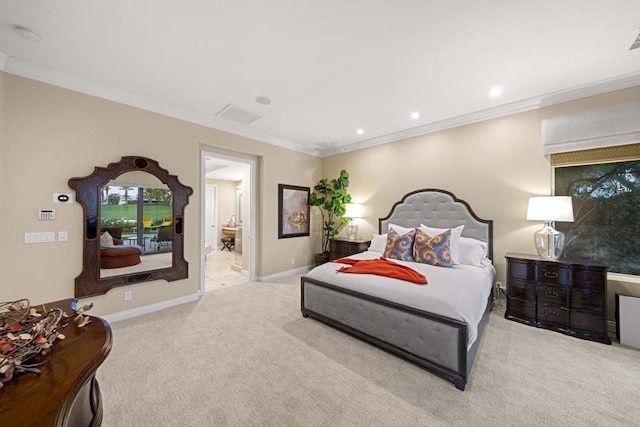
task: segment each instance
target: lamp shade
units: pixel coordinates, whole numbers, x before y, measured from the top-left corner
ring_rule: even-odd
[[[353,203],[350,203],[346,204],[346,212],[344,216],[348,218],[361,218],[362,216],[362,206],[361,204]]]
[[[545,197],[533,197],[529,198],[527,214],[527,220],[551,221],[570,222],[574,221],[572,202],[571,197],[567,196],[547,196]]]

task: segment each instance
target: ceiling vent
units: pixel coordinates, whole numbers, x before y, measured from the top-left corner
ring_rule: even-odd
[[[630,48],[629,50],[634,50],[632,49],[640,48],[640,30],[639,30],[634,42],[633,43]]]
[[[216,114],[216,116],[239,123],[244,125],[248,125],[258,119],[262,117],[261,115],[244,110],[236,107],[231,104],[229,104],[226,106]]]

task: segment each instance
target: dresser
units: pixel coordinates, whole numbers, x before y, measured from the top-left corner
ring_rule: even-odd
[[[81,328],[77,327],[72,317],[66,320],[68,324],[63,330],[66,339],[55,341],[50,359],[40,367],[41,374],[23,373],[17,375],[0,390],[0,426],[71,426],[100,426],[102,419],[102,399],[99,386],[95,376],[97,370],[111,350],[112,340],[111,329],[107,322],[99,318],[92,317],[89,324]],[[44,304],[49,309],[60,308],[72,316],[73,312],[70,306],[71,299]]]
[[[607,278],[607,266],[598,262],[564,259],[550,260],[534,255],[507,253],[505,257],[507,261],[507,304],[505,318],[533,326],[547,329],[584,339],[611,344],[607,331],[606,294]]]
[[[331,261],[365,251],[370,246],[371,240],[357,240],[335,239],[330,239],[330,246],[329,261]]]

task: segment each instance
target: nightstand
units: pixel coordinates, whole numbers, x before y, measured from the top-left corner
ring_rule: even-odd
[[[329,261],[349,256],[367,250],[371,243],[371,240],[357,240],[335,239],[330,239],[330,246]]]
[[[543,328],[584,339],[611,344],[607,331],[606,298],[607,274],[607,266],[600,263],[582,260],[572,260],[561,258],[557,260],[549,260],[535,255],[515,254],[507,253],[507,304],[505,318],[536,327]]]

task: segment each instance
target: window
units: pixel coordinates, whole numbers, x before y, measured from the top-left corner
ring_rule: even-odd
[[[573,223],[557,223],[556,228],[566,234],[566,240],[564,256],[571,258],[578,258],[596,260],[607,263],[611,272],[635,275],[640,275],[640,245],[637,241],[640,237],[640,160],[630,160],[572,166],[555,166],[555,195],[572,196],[575,219]]]

